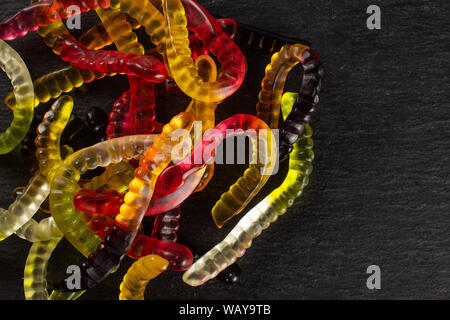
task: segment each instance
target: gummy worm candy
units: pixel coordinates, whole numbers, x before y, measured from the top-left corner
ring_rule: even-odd
[[[31,219],[27,222],[20,228],[16,231],[16,235],[23,239],[34,243],[37,242],[41,242],[63,237],[63,235],[57,226],[52,216],[47,218],[43,219],[38,223],[33,219]]]
[[[183,177],[186,177],[186,173],[191,173],[205,166],[212,158],[211,154],[205,153],[205,149],[212,150],[216,148],[220,142],[215,136],[220,133],[221,139],[223,139],[240,134],[245,134],[244,130],[253,129],[256,136],[256,132],[261,146],[256,147],[256,137],[251,135],[249,138],[254,146],[252,159],[256,159],[256,155],[262,150],[266,149],[265,156],[269,158],[265,164],[251,164],[242,177],[231,187],[229,191],[223,194],[212,210],[212,214],[215,222],[218,227],[222,227],[224,223],[243,210],[248,203],[257,193],[262,187],[268,179],[275,166],[276,162],[277,153],[275,149],[276,144],[275,139],[269,128],[262,120],[250,115],[235,115],[225,120],[215,127],[216,131],[210,131],[205,134],[202,142],[191,155],[192,156],[165,170],[161,175],[156,186],[157,190],[164,190],[165,193],[170,193],[183,185]],[[197,155],[203,155],[202,159],[196,159]],[[265,142],[265,148],[261,144]]]
[[[157,47],[164,43],[165,37],[166,27],[164,18],[160,11],[148,0],[111,0],[111,8],[118,9],[124,13],[126,13],[136,20],[138,24],[145,27],[146,33],[150,35],[152,43]],[[162,49],[159,51],[163,51]]]
[[[128,185],[134,177],[133,173],[134,169],[128,162],[119,162],[121,163],[111,165],[99,176],[92,179],[82,187],[89,190],[93,190],[101,188],[116,190],[119,192],[125,191],[128,187]]]
[[[299,95],[294,95],[290,94],[286,96],[286,103],[290,106],[292,102],[294,102],[292,109],[289,113],[283,111],[284,120],[284,124],[280,131],[280,140],[279,155],[280,161],[283,161],[293,149],[293,145],[305,128],[305,124],[309,123],[319,101],[318,94],[321,92],[323,69],[321,64],[316,61],[307,64],[304,73],[304,81],[300,90]],[[286,109],[286,107],[282,105],[282,109]]]
[[[82,70],[72,66],[67,66],[40,77],[33,82],[35,96],[34,107],[37,107],[41,103],[45,103],[54,98],[58,98],[62,93],[70,91],[81,86],[85,83],[89,83],[96,79],[104,78],[105,74],[95,73],[88,70]],[[5,103],[10,109],[14,109],[16,105],[16,100],[14,94],[10,93],[5,99]]]
[[[0,66],[11,80],[13,87],[13,91],[17,102],[17,106],[14,111],[14,117],[8,129],[0,134],[0,154],[4,154],[13,150],[25,136],[31,124],[33,118],[34,100],[34,92],[30,74],[24,62],[17,52],[6,43],[0,39]]]
[[[126,74],[130,76],[136,76],[151,82],[163,82],[167,76],[167,72],[163,63],[151,56],[139,56],[115,51],[91,50],[83,48],[81,45],[72,40],[60,38],[62,43],[61,58],[65,61],[80,68],[105,73],[113,72],[114,73]]]
[[[155,115],[153,111],[154,103],[154,97],[152,93],[153,88],[149,82],[143,81],[135,77],[130,77],[131,96],[138,104],[138,110],[141,109],[142,102],[145,106],[144,111],[132,112],[136,115],[134,117],[135,124],[126,127],[136,128],[143,131],[130,133],[145,133],[145,131],[151,132],[154,127],[153,122]],[[186,112],[192,112],[197,120],[202,121],[202,125],[203,132],[214,127],[215,119],[214,113],[217,106],[217,102],[204,102],[193,100],[186,110]],[[216,79],[217,71],[214,61],[208,56],[202,56],[197,59],[196,63],[203,78],[207,81],[212,81]],[[112,204],[105,203],[101,206],[87,207],[83,206],[83,202],[94,195],[91,193],[81,192],[76,195],[77,200],[75,204],[77,208],[86,212],[107,214],[106,212],[110,209]],[[115,124],[110,122],[108,132],[113,131],[121,112],[126,106],[125,104],[128,98],[128,93],[125,93],[116,103],[110,118],[114,119]],[[213,165],[208,165],[208,170],[200,182],[200,186],[197,190],[203,189],[212,177],[213,173]],[[155,201],[158,197],[156,190],[155,192],[156,198],[150,203],[150,210],[147,211],[146,215],[151,214],[151,207],[159,207],[158,204],[161,203],[173,204],[172,199]],[[108,195],[99,193],[103,199],[107,199]],[[177,197],[177,194],[168,195],[171,198]],[[190,193],[184,193],[186,198]],[[146,86],[148,90],[143,90]],[[95,202],[95,197],[91,201]],[[173,206],[167,210],[173,209]],[[160,208],[157,213],[161,212]],[[113,206],[116,210],[117,206]],[[157,212],[153,211],[153,215]],[[117,200],[114,202],[117,205]],[[114,210],[111,212],[118,212]]]
[[[126,15],[120,11],[116,9],[108,8],[110,9],[97,9],[96,11],[104,26],[104,27],[113,40],[119,52],[120,51],[140,55],[144,55],[145,51],[143,46],[138,42],[137,37],[132,31],[132,26],[128,21]]]
[[[223,100],[232,94],[239,88],[243,81],[245,73],[245,64],[243,55],[239,48],[232,42],[222,29],[221,25],[205,10],[198,4],[191,0],[184,1],[184,7],[180,0],[164,0],[164,12],[166,19],[168,35],[166,42],[166,47],[167,59],[171,72],[173,78],[181,90],[193,99],[208,102],[220,101]],[[191,52],[189,45],[186,11],[190,17],[189,22],[199,38],[218,59],[222,66],[223,71],[217,81],[209,83],[203,81],[199,75],[191,57]]]
[[[130,90],[126,90],[121,96],[113,105],[112,111],[110,113],[108,117],[109,121],[108,125],[106,129],[107,139],[111,139],[123,136],[129,135],[130,131],[130,127],[129,124],[130,122],[128,110],[129,110],[130,94]]]
[[[270,132],[269,128],[262,120],[250,115],[235,115],[223,121],[215,127],[216,130],[206,132],[201,143],[195,149],[191,156],[175,165],[168,167],[159,177],[156,184],[156,189],[146,215],[155,215],[173,209],[186,199],[198,185],[203,175],[203,169],[212,160],[214,151],[223,139],[239,135],[246,134],[247,129],[259,134],[260,143],[268,140],[271,151],[269,155],[270,161],[264,164],[251,164],[242,178],[230,189],[238,195],[228,202],[228,197],[232,196],[229,191],[223,195],[216,205],[214,214],[220,226],[222,220],[229,219],[234,215],[243,210],[248,202],[252,199],[267,180],[275,165],[277,153],[273,148],[276,144],[274,137],[270,133],[270,139],[266,139],[265,134]],[[264,149],[261,145],[258,149],[256,136],[249,135],[254,149],[253,160],[258,150]],[[84,198],[81,194],[80,200],[89,202],[89,197]],[[113,210],[115,206],[104,206]],[[197,159],[198,155],[204,155],[201,159]],[[88,212],[106,214],[106,212]],[[111,212],[115,216],[118,212]],[[265,175],[260,174],[262,169]],[[107,196],[102,193],[102,197]],[[84,206],[84,210],[89,209]]]
[[[144,300],[144,292],[149,281],[155,278],[166,270],[169,262],[157,255],[149,255],[141,258],[132,265],[125,276],[120,286],[120,293],[119,300]]]
[[[113,139],[99,143],[90,147],[79,150],[65,159],[63,164],[56,171],[55,176],[51,185],[50,196],[50,208],[54,218],[59,228],[69,242],[79,251],[84,255],[87,256],[96,249],[101,240],[85,224],[81,219],[73,204],[73,196],[80,188],[78,184],[81,175],[98,167],[106,167],[112,164],[138,157],[142,155],[147,147],[153,143],[155,136],[151,135],[129,136]]]
[[[106,8],[110,5],[109,0],[95,0],[91,1],[81,0],[56,0],[52,1],[42,1],[33,4],[23,9],[14,16],[0,24],[0,39],[7,40],[11,40],[25,35],[30,31],[34,31],[42,26],[46,26],[53,22],[68,18],[74,13],[71,11],[66,9],[73,5],[78,6],[81,12],[86,12],[90,10],[94,10],[100,7]]]
[[[108,276],[108,274],[116,268],[135,239],[137,232],[151,199],[156,181],[158,176],[170,162],[172,149],[178,145],[186,143],[182,137],[176,137],[178,129],[191,130],[194,120],[194,116],[190,113],[181,113],[172,119],[163,129],[162,133],[156,137],[153,145],[147,149],[143,157],[140,161],[139,167],[135,171],[135,178],[130,182],[129,190],[124,199],[124,203],[120,208],[120,212],[115,218],[116,223],[111,232],[99,246],[96,251],[90,254],[87,261],[81,266],[81,283],[82,289],[92,288]],[[67,287],[64,281],[57,284],[57,288],[70,291],[72,290]],[[84,163],[80,161],[78,164],[79,169],[89,167],[88,162]],[[52,197],[50,200],[52,206]]]
[[[125,254],[133,259],[137,259],[150,254],[157,254],[169,261],[169,269],[177,271],[185,271],[192,265],[193,259],[193,253],[186,247],[173,241],[162,240],[156,237],[149,237],[139,233],[135,238],[131,246]],[[107,237],[114,226],[114,221],[109,216],[94,214],[85,214],[81,217],[91,229],[103,240]],[[176,238],[176,232],[178,229],[178,221],[180,214],[170,212],[160,224],[161,230],[165,235]],[[164,215],[164,213],[157,216],[158,217]]]
[[[193,254],[188,248],[183,245],[173,242],[164,241],[151,237],[146,236],[141,234],[137,234],[126,254],[130,257],[136,259],[152,254],[156,254],[169,261],[168,269],[179,271],[185,271],[193,264]]]
[[[195,116],[196,120],[202,122],[202,134],[215,127],[215,111],[217,107],[217,102],[205,102],[193,99],[188,107],[185,111],[192,112]],[[217,77],[217,68],[213,59],[208,55],[200,55],[195,62],[195,64],[202,79],[202,80],[208,83],[216,81]],[[204,174],[202,178],[194,192],[199,192],[205,188],[213,177],[214,171],[214,164],[208,164]]]
[[[267,123],[272,128],[278,128],[279,116],[281,99],[286,78],[290,70],[299,63],[301,63],[305,72],[302,83],[302,88],[311,86],[310,81],[312,72],[316,72],[320,66],[320,59],[318,55],[308,47],[298,44],[284,46],[278,53],[272,56],[270,64],[266,68],[266,73],[261,85],[262,89],[259,94],[259,101],[256,106],[257,112],[257,116]]]
[[[283,215],[289,207],[293,205],[295,199],[300,196],[304,188],[308,183],[308,178],[312,170],[312,162],[314,157],[314,153],[311,149],[312,142],[305,141],[311,139],[309,134],[311,130],[309,126],[301,138],[294,144],[294,149],[290,157],[289,167],[289,171],[286,178],[280,187],[277,188],[262,201],[249,211],[238,223],[222,242],[217,245],[192,265],[190,269],[183,274],[183,281],[192,286],[197,286],[202,284],[213,278],[219,273],[235,262],[237,258],[242,257],[247,249],[251,246],[252,240],[256,237],[273,222],[276,221],[279,215]]]
[[[156,114],[154,110],[155,106],[155,85],[138,77],[131,76],[129,77],[130,89],[130,95],[131,93],[129,110],[130,118],[130,134],[146,134],[153,133],[155,128],[154,119],[155,121]]]
[[[131,119],[130,130],[130,135],[153,133],[154,129],[153,122],[156,116],[154,111],[155,103],[155,98],[154,94],[155,88],[154,84],[133,76],[129,76],[130,88],[130,102],[129,111]],[[125,14],[115,9],[98,9],[97,14],[101,19],[107,31],[111,36],[118,50],[128,53],[140,55],[144,55],[145,51],[143,47],[137,40],[137,36],[132,32],[132,28],[126,18]]]
[[[190,48],[192,52],[192,58],[195,62],[199,56],[204,55],[209,55],[209,50],[204,44],[198,37],[195,33],[189,35]],[[237,29],[237,22],[233,19],[228,18],[224,19],[216,19],[217,22],[221,24],[223,31],[233,40],[236,35]]]
[[[46,279],[47,271],[47,265],[53,251],[62,238],[57,238],[49,241],[35,242],[31,247],[25,264],[24,277],[24,286],[25,298],[28,300],[48,300],[47,283]]]
[[[49,184],[54,174],[54,169],[62,163],[59,144],[62,132],[68,120],[73,107],[73,101],[71,97],[67,96],[63,96],[54,103],[50,111],[46,113],[44,120],[38,128],[38,134],[36,141],[37,148],[36,156],[40,163],[40,169],[31,180],[21,196],[20,196],[9,206],[8,210],[0,209],[0,239],[3,240],[15,232],[29,220],[35,213],[46,198],[49,192]]]
[[[177,233],[180,226],[178,221],[181,217],[181,211],[179,207],[176,208],[160,214],[156,215],[152,232],[151,237],[157,239],[164,241],[171,242],[176,242],[178,238]]]
[[[89,49],[98,50],[103,48],[113,43],[113,40],[109,34],[106,30],[102,22],[101,22],[96,25],[92,27],[81,36],[80,35],[79,41],[82,45]]]

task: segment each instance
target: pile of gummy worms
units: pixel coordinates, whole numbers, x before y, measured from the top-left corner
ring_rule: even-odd
[[[6,154],[22,143],[22,154],[26,168],[32,176],[27,186],[16,188],[13,193],[14,202],[6,209],[0,209],[0,241],[14,234],[32,243],[24,270],[25,299],[75,299],[97,285],[118,268],[125,255],[136,261],[127,272],[120,287],[120,299],[143,299],[148,282],[166,270],[184,271],[183,281],[194,287],[216,277],[232,282],[240,271],[235,262],[251,246],[252,240],[287,210],[302,193],[309,181],[314,155],[310,122],[319,101],[323,72],[319,56],[306,45],[246,27],[229,18],[216,19],[195,0],[34,0],[30,5],[0,24],[0,64],[12,82],[13,92],[4,99],[14,116],[9,128],[0,134],[0,154]],[[247,134],[252,145],[253,160],[263,152],[266,161],[252,161],[242,177],[223,194],[211,211],[214,222],[220,228],[245,209],[266,183],[273,172],[275,162],[289,159],[289,170],[283,183],[244,215],[223,241],[194,261],[194,255],[188,247],[176,242],[182,203],[192,194],[204,190],[214,175],[214,157],[216,149],[224,139]],[[215,112],[219,104],[235,93],[244,81],[247,63],[241,48],[273,54],[262,81],[256,107],[257,115],[236,114],[216,125]],[[108,115],[98,106],[88,110],[86,122],[71,113],[75,102],[67,93],[92,81],[117,75],[127,75],[130,87],[122,93]],[[49,73],[33,81],[23,60],[5,41],[21,37],[36,30],[53,52],[70,65]],[[79,283],[55,278],[52,293],[47,292],[47,263],[61,238],[66,238],[87,260],[79,266]],[[168,124],[157,122],[155,110],[156,97],[165,94],[184,94],[192,99],[186,111],[174,116]],[[94,9],[101,22],[76,39],[62,21],[71,17],[73,5],[80,9],[77,15]],[[288,73],[296,64],[302,67],[302,79],[297,93],[283,93]],[[146,51],[134,31],[143,27],[155,48]],[[141,225],[145,216],[155,216],[153,231],[147,234]],[[197,143],[191,133],[195,121],[201,121],[203,137]],[[40,210],[51,215],[38,222],[32,218]],[[101,174],[86,180],[86,172],[100,169]],[[39,105],[54,99],[51,110],[42,110]],[[173,159],[174,150],[184,150],[179,159]],[[274,137],[274,129],[279,129],[279,144]],[[113,44],[118,51],[104,49]],[[179,137],[180,128],[189,134]]]

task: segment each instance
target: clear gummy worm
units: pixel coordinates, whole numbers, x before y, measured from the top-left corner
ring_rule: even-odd
[[[0,134],[0,154],[4,154],[13,150],[24,138],[32,122],[34,111],[34,91],[31,77],[25,63],[17,52],[5,42],[0,39],[0,66],[11,80],[14,95],[16,99],[16,107],[14,111],[14,117],[8,129]]]
[[[19,231],[18,235],[28,238],[33,238],[34,232],[39,230],[39,228],[32,228],[37,225],[32,222],[25,225],[37,211],[48,195],[50,190],[49,184],[54,175],[54,171],[62,162],[60,152],[60,141],[62,132],[68,121],[73,107],[73,99],[68,96],[63,96],[54,103],[50,111],[45,114],[43,122],[38,126],[37,133],[36,144],[38,148],[36,152],[36,156],[39,161],[39,170],[29,182],[22,194],[9,206],[8,210],[0,209],[0,239],[3,240],[15,232],[23,226],[25,227]],[[49,232],[53,233],[50,228]]]
[[[53,251],[62,238],[51,239],[53,240],[35,242],[31,247],[25,264],[24,277],[24,288],[25,298],[28,300],[48,300],[47,283],[46,279],[47,271],[47,265]]]

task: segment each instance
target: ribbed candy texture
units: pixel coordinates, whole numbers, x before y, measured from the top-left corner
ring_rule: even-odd
[[[40,169],[30,181],[20,196],[9,206],[8,210],[0,209],[0,239],[4,239],[16,231],[31,219],[48,196],[50,189],[50,183],[53,177],[55,170],[62,162],[60,152],[60,140],[62,132],[67,123],[73,107],[73,101],[71,97],[63,96],[54,103],[50,111],[45,114],[43,122],[39,126],[37,132],[36,144],[37,148],[36,156],[39,161],[39,165]],[[22,234],[29,234],[30,231],[35,229],[28,229],[28,233],[20,232]]]
[[[149,255],[141,258],[132,265],[125,276],[120,286],[120,293],[119,300],[144,300],[144,293],[149,281],[155,278],[166,270],[168,265],[168,261],[156,255]]]
[[[226,237],[223,241],[218,244],[193,264],[183,275],[183,281],[192,286],[198,286],[217,276],[222,271],[235,262],[238,258],[243,256],[246,250],[251,246],[253,239],[260,235],[263,230],[269,227],[269,225],[277,219],[279,215],[283,215],[289,207],[293,205],[295,199],[300,196],[309,181],[309,176],[312,171],[312,163],[314,156],[312,149],[311,128],[307,124],[307,129],[303,135],[296,143],[293,151],[290,156],[289,169],[287,176],[283,183],[247,213],[238,223]],[[285,110],[289,111],[289,107]]]

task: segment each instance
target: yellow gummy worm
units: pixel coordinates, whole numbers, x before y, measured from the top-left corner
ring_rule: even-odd
[[[128,270],[120,286],[120,291],[119,300],[144,300],[144,293],[149,281],[155,278],[167,269],[169,261],[157,255],[149,255],[141,258],[135,262],[133,264]]]
[[[163,7],[167,25],[166,48],[167,61],[170,69],[171,74],[178,86],[183,92],[194,99],[207,102],[218,101],[224,100],[238,89],[243,80],[245,72],[245,65],[243,55],[237,46],[231,41],[225,41],[222,34],[215,36],[211,49],[221,63],[224,70],[217,81],[213,82],[206,82],[199,76],[198,71],[192,60],[189,44],[186,13],[181,0],[164,0]],[[218,49],[222,41],[224,47]]]
[[[312,171],[312,162],[314,158],[314,154],[312,150],[313,143],[311,138],[312,134],[312,130],[310,126],[306,124],[304,133],[295,144],[289,160],[289,171],[283,183],[247,213],[238,223],[226,237],[223,241],[218,244],[193,264],[183,275],[183,281],[192,286],[198,286],[214,278],[222,271],[228,267],[245,254],[245,252],[251,245],[253,240],[265,229],[281,215],[285,214],[287,209],[293,205],[295,199],[300,196],[309,182],[309,176]],[[288,116],[295,100],[290,102],[290,107],[285,107]]]
[[[147,34],[150,35],[152,43],[156,45],[160,53],[164,53],[166,30],[166,25],[164,17],[160,11],[148,0],[110,0],[110,8],[117,9],[129,15],[136,20],[139,25],[144,26]]]
[[[202,135],[208,130],[213,129],[215,125],[215,111],[219,102],[205,102],[193,99],[186,110],[186,112],[191,112],[195,115],[196,121],[201,121],[202,125]],[[195,64],[198,69],[199,74],[205,82],[213,82],[217,80],[217,67],[213,59],[208,55],[201,55],[196,59]],[[194,192],[198,192],[204,189],[212,178],[214,173],[214,164],[208,164],[202,179]],[[197,141],[196,136],[194,141]]]
[[[144,55],[145,51],[144,47],[138,42],[136,34],[132,30],[132,26],[128,21],[126,15],[119,10],[110,8],[104,9],[100,8],[96,10],[97,14],[101,20],[106,30],[113,40],[119,52],[120,51],[125,52],[133,54]]]
[[[96,25],[92,27],[78,39],[80,43],[87,48],[94,50],[99,50],[113,43],[113,41],[109,34],[106,30],[103,24],[101,22]]]
[[[35,94],[34,107],[37,107],[41,103],[45,103],[54,98],[58,98],[62,93],[69,92],[75,88],[81,87],[82,85],[104,77],[104,74],[95,73],[88,70],[81,69],[71,66],[67,66],[39,77],[33,83]],[[15,94],[11,93],[5,98],[5,103],[10,109],[14,109],[16,104]]]
[[[214,206],[212,210],[212,216],[216,225],[220,228],[233,217],[240,213],[256,195],[266,183],[276,166],[278,154],[277,149],[277,144],[273,133],[263,121],[265,129],[259,131],[260,135],[257,144],[257,148],[253,147],[252,163],[241,178],[224,193]],[[251,143],[255,146],[255,142]],[[262,158],[266,161],[261,161]]]
[[[145,154],[138,167],[135,171],[135,176],[129,185],[129,190],[124,198],[124,203],[120,208],[120,212],[116,217],[117,224],[136,233],[149,205],[157,179],[160,174],[171,161],[172,152],[174,148],[181,144],[191,143],[189,133],[191,130],[195,119],[193,114],[188,112],[183,112],[173,118],[169,123],[164,126],[161,134],[157,136],[152,146],[146,150]]]
[[[61,239],[60,237],[49,241],[35,242],[31,247],[25,264],[24,277],[24,288],[25,298],[28,300],[47,300],[48,298],[46,275],[47,275],[47,265],[53,251]]]
[[[60,230],[71,244],[84,255],[87,256],[96,250],[102,240],[89,228],[88,228],[73,205],[73,199],[74,195],[80,188],[78,184],[81,175],[98,167],[106,167],[113,164],[141,157],[148,146],[152,145],[156,135],[140,135],[138,136],[129,136],[113,139],[99,143],[93,146],[79,150],[65,159],[63,163],[56,171],[55,176],[51,185],[50,198],[50,207],[54,219]]]
[[[25,136],[31,124],[34,112],[34,92],[30,74],[24,62],[18,53],[4,41],[0,40],[0,66],[10,79],[13,87],[13,92],[17,102],[17,106],[14,111],[14,117],[8,129],[1,133],[0,134],[0,154],[4,154],[13,150],[22,140]]]
[[[256,106],[257,112],[257,116],[268,124],[270,128],[274,129],[278,128],[281,98],[282,98],[286,78],[290,70],[296,65],[302,61],[302,53],[309,48],[301,44],[285,45],[281,50],[273,55],[270,62],[267,66],[265,72],[265,76],[262,81],[261,86],[262,88],[259,94],[259,101]]]
[[[45,114],[43,122],[38,127],[36,140],[38,148],[36,154],[40,168],[33,178],[31,179],[21,195],[9,206],[8,210],[0,209],[0,240],[3,240],[15,232],[31,219],[48,196],[50,187],[49,184],[54,174],[55,170],[62,162],[60,152],[60,140],[62,132],[69,119],[73,106],[73,99],[69,96],[63,96],[54,103],[51,109]],[[30,234],[23,229],[19,234],[23,235]]]

